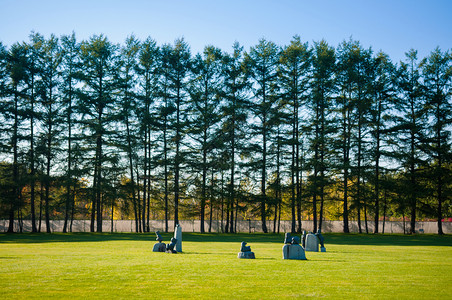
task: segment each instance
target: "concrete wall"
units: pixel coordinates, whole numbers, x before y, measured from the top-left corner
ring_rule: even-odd
[[[237,221],[237,232],[262,232],[261,221],[245,221]],[[113,224],[113,232],[135,232],[135,220],[116,220]],[[343,232],[343,221],[323,221],[322,232]],[[403,222],[385,221],[384,233],[404,233],[404,229]],[[200,232],[200,220],[182,220],[180,224],[184,232]],[[423,230],[424,233],[437,233],[437,222],[416,222],[416,231]],[[74,220],[72,228],[72,232],[89,232],[90,224],[90,220]],[[153,220],[150,222],[151,232],[158,230],[164,232],[164,220]],[[50,221],[51,232],[62,232],[64,221]],[[290,232],[291,228],[291,221],[281,221],[280,228],[280,232]],[[302,229],[308,231],[314,231],[312,221],[302,221]],[[447,234],[452,234],[452,222],[443,222],[443,232]],[[221,221],[213,221],[212,228],[212,232],[221,232]],[[31,232],[31,221],[25,219],[22,226],[24,232]],[[8,220],[0,220],[0,232],[6,232],[9,224]],[[358,233],[358,225],[356,221],[349,221],[350,232]],[[111,232],[111,221],[103,221],[103,232]],[[273,232],[273,221],[267,222],[267,228],[269,232]],[[369,232],[373,232],[374,228],[374,222],[368,221]],[[169,221],[169,231],[172,232],[174,228],[174,221]],[[44,221],[41,225],[41,232],[47,232]],[[379,222],[379,232],[383,233],[383,222]],[[15,232],[19,232],[19,225],[17,221],[15,224]],[[410,225],[406,221],[405,226],[407,233]],[[208,231],[209,227],[208,222],[205,222],[205,230]],[[362,222],[362,230],[365,232],[364,222]]]

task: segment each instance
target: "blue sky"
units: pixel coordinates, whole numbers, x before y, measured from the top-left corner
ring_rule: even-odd
[[[342,41],[352,38],[361,42],[364,47],[372,47],[375,51],[382,50],[390,55],[394,61],[399,61],[410,48],[417,49],[421,58],[438,46],[443,50],[452,49],[452,0],[446,0],[322,0],[318,1],[310,0],[209,0],[129,0],[125,1],[109,0],[0,0],[0,41],[9,46],[15,42],[28,40],[28,36],[32,30],[48,36],[52,33],[57,35],[68,34],[74,31],[79,40],[88,39],[91,35],[103,33],[113,42],[122,43],[127,36],[134,33],[140,40],[150,36],[156,40],[158,44],[171,43],[177,38],[182,37],[189,43],[193,52],[200,52],[207,45],[211,44],[229,52],[234,41],[240,42],[247,50],[262,38],[270,40],[281,46],[288,44],[294,35],[299,34],[304,41],[312,42],[324,39],[331,45],[336,46]]]

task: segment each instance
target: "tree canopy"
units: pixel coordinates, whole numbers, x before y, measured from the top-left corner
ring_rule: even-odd
[[[9,219],[11,232],[15,220],[31,219],[33,232],[40,231],[42,220],[50,233],[49,220],[64,219],[64,232],[71,231],[73,219],[91,219],[90,231],[102,232],[103,220],[134,219],[136,232],[150,231],[150,219],[163,219],[168,232],[168,220],[197,219],[201,220],[201,232],[211,231],[213,220],[220,220],[222,232],[235,232],[237,220],[255,219],[261,221],[263,232],[278,231],[280,219],[292,220],[292,232],[301,232],[303,220],[314,220],[314,230],[321,229],[323,220],[343,220],[344,232],[349,232],[349,220],[357,220],[360,233],[368,230],[368,222],[373,219],[374,233],[381,232],[381,222],[390,219],[410,219],[410,233],[416,231],[416,220],[429,219],[438,221],[438,233],[442,235],[442,219],[452,216],[452,51],[435,48],[428,57],[418,59],[415,49],[408,50],[405,61],[393,62],[387,54],[363,48],[358,41],[346,40],[336,47],[323,40],[309,44],[296,35],[288,46],[280,46],[263,38],[247,51],[236,42],[230,53],[209,44],[201,53],[192,54],[189,44],[182,38],[171,44],[159,45],[151,38],[141,41],[132,35],[121,45],[113,44],[105,35],[93,35],[89,40],[77,41],[75,33],[59,37],[31,33],[28,41],[16,43],[8,47],[0,43],[0,138],[1,176],[0,218]]]

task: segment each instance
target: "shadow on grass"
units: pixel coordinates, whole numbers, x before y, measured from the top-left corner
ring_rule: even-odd
[[[358,245],[381,246],[452,246],[452,235],[442,235],[442,236],[430,234],[414,235],[392,234],[329,234],[325,236],[325,244],[346,245]]]
[[[445,235],[441,236],[425,234],[421,235],[401,235],[393,234],[389,235],[373,234],[350,234],[328,233],[324,235],[326,245],[361,245],[384,246],[452,246],[452,235]],[[13,243],[48,243],[71,242],[97,242],[120,241],[139,241],[155,243],[155,233],[69,233],[65,234],[61,233],[46,234],[44,233],[32,234],[28,233],[24,234],[10,234],[0,233],[0,244]],[[251,234],[243,233],[236,234],[198,233],[183,233],[183,242],[232,243],[239,243],[245,241],[251,245],[254,243],[277,243],[282,245],[284,238],[284,234],[271,234],[255,233]],[[174,234],[171,233],[162,233],[163,241],[168,242]]]

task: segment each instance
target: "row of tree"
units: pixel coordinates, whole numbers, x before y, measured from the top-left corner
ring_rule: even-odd
[[[395,65],[386,54],[363,48],[356,40],[345,41],[335,48],[322,41],[308,45],[296,35],[289,45],[282,47],[263,39],[247,52],[236,42],[230,54],[212,46],[206,46],[203,52],[192,55],[188,44],[182,39],[160,46],[151,38],[141,41],[131,35],[122,45],[112,44],[103,34],[78,43],[74,35],[44,37],[38,33],[31,33],[29,41],[14,44],[8,48],[0,43],[0,156],[1,215],[9,219],[9,231],[13,231],[14,220],[31,219],[33,233],[40,231],[42,219],[50,232],[50,218],[64,219],[64,232],[71,231],[73,218],[91,217],[91,231],[101,231],[104,218],[134,218],[137,232],[150,231],[149,219],[164,218],[166,232],[171,218],[178,224],[180,216],[201,219],[201,233],[216,219],[221,220],[222,232],[235,232],[237,218],[261,218],[263,232],[268,232],[268,222],[273,221],[273,231],[279,230],[280,217],[292,220],[292,232],[302,231],[302,218],[313,219],[314,229],[321,229],[324,218],[343,220],[343,232],[349,232],[349,219],[358,220],[359,232],[368,231],[368,220],[373,218],[375,234],[380,230],[379,221],[388,217],[410,217],[410,232],[414,233],[417,218],[436,218],[438,223],[438,233],[442,234],[442,218],[451,215],[451,114],[452,55],[437,48],[428,57],[418,60],[416,50],[408,51],[405,61]]]

